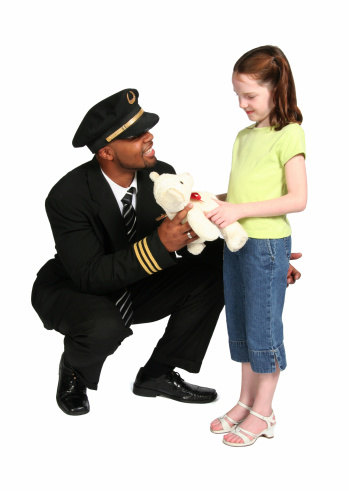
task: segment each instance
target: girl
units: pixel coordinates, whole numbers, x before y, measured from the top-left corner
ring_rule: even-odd
[[[272,408],[272,402],[280,371],[286,369],[286,359],[283,338],[282,313],[287,282],[287,273],[291,248],[291,230],[286,214],[305,210],[307,195],[304,133],[300,125],[303,118],[297,104],[295,86],[290,66],[283,52],[275,46],[264,46],[252,50],[243,55],[234,66],[232,81],[240,106],[254,124],[239,132],[234,145],[231,172],[226,202],[218,201],[219,206],[207,214],[211,221],[222,228],[238,219],[250,238],[240,251],[231,253],[225,245],[224,260],[224,285],[229,342],[232,359],[242,363],[242,376],[240,400],[227,414],[211,423],[211,431],[215,433],[227,433],[222,441],[229,446],[245,446],[253,444],[260,436],[273,437],[276,422]]]

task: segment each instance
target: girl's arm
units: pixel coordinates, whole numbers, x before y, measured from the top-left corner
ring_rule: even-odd
[[[277,198],[264,201],[237,204],[233,204],[216,200],[219,206],[205,215],[218,226],[222,228],[240,219],[248,217],[267,217],[283,215],[290,213],[299,212],[305,209],[307,201],[307,183],[305,166],[305,162],[303,154],[298,154],[289,160],[285,165],[285,173],[288,192],[284,196]]]

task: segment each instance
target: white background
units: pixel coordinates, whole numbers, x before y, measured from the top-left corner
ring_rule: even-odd
[[[77,489],[189,489],[216,488],[241,489],[307,489],[322,486],[343,489],[346,418],[348,321],[347,316],[347,125],[347,27],[341,2],[306,1],[278,2],[188,1],[34,1],[13,1],[2,14],[1,40],[2,52],[1,103],[2,177],[1,181],[2,219],[2,267],[1,434],[4,489],[68,490]],[[226,192],[230,166],[231,150],[236,133],[250,123],[238,106],[230,81],[234,62],[247,50],[266,44],[278,45],[286,54],[292,67],[306,135],[309,200],[306,211],[289,217],[293,228],[293,251],[303,251],[303,258],[297,262],[303,278],[288,290],[284,316],[288,369],[282,374],[273,405],[278,423],[274,440],[261,439],[248,449],[234,449],[221,444],[221,436],[209,433],[209,421],[229,410],[239,397],[239,365],[229,360],[224,314],[220,319],[200,374],[181,373],[188,381],[217,388],[219,401],[205,406],[186,405],[159,398],[150,399],[133,396],[131,386],[138,369],[147,361],[165,323],[134,327],[134,335],[105,363],[98,392],[89,391],[91,414],[78,418],[68,417],[57,408],[55,396],[59,360],[64,339],[55,332],[45,330],[30,303],[30,291],[37,271],[54,253],[54,245],[43,201],[56,180],[91,157],[89,150],[72,148],[71,140],[84,114],[94,103],[124,88],[138,88],[143,109],[160,114],[160,122],[154,129],[154,147],[158,158],[174,165],[177,171],[191,171],[198,191]]]

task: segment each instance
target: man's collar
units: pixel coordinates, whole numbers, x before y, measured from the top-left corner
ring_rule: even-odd
[[[124,197],[126,192],[130,187],[134,187],[136,190],[136,194],[137,192],[137,172],[135,172],[134,178],[131,184],[126,188],[119,185],[113,181],[104,173],[102,169],[101,170],[101,171],[103,175],[111,187],[115,195],[120,202],[123,197]]]

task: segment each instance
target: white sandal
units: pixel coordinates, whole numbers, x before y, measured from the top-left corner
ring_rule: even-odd
[[[274,413],[272,412],[271,416],[267,417],[259,414],[251,410],[250,409],[250,414],[251,414],[264,421],[268,424],[267,428],[260,433],[259,434],[255,434],[236,425],[230,432],[236,435],[243,440],[243,443],[230,442],[226,441],[223,437],[223,443],[230,446],[239,447],[249,446],[253,444],[260,437],[265,437],[269,439],[274,437],[274,428],[276,424],[274,417]],[[251,441],[244,433],[253,437]]]
[[[244,421],[244,419],[237,421],[234,420],[225,414],[221,417],[216,418],[220,421],[222,428],[221,430],[214,430],[210,427],[211,432],[217,434],[229,433],[234,427],[243,421]],[[237,404],[246,409],[250,412],[252,408],[246,405],[240,401],[239,400]],[[227,420],[231,422],[232,426],[228,424]]]

